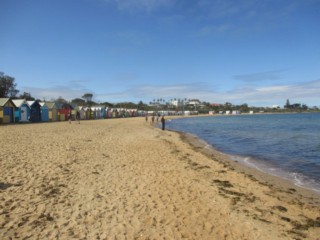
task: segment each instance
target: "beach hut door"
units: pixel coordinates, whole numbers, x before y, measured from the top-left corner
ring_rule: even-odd
[[[27,117],[27,107],[21,107],[21,121],[27,121],[28,120]]]

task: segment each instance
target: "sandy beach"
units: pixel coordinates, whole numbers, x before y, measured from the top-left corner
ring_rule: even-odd
[[[320,196],[281,180],[243,167],[237,163],[229,160],[226,155],[205,147],[194,137],[156,128],[145,122],[144,118],[130,118],[88,121],[83,121],[79,124],[66,122],[10,125],[0,126],[0,239],[167,239],[320,239]]]

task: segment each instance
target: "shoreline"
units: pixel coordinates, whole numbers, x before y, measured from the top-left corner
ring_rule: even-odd
[[[0,167],[2,171],[0,177],[0,239],[7,239],[135,239],[139,240],[156,239],[225,239],[229,240],[262,239],[307,239],[318,240],[320,235],[320,197],[308,195],[298,189],[260,181],[256,175],[244,172],[238,163],[228,162],[226,155],[204,147],[197,139],[172,131],[163,131],[145,122],[144,118],[125,118],[109,120],[73,122],[57,123],[31,124],[1,127],[0,136]],[[186,141],[187,136],[192,144]]]
[[[245,163],[243,159],[239,160],[233,159],[231,158],[245,158],[244,156],[240,156],[232,155],[216,149],[215,147],[208,143],[204,140],[190,133],[176,130],[168,129],[170,131],[176,132],[182,135],[186,142],[192,145],[200,145],[206,148],[203,152],[210,157],[210,154],[215,154],[222,155],[226,156],[225,160],[232,165],[232,166],[247,172],[250,174],[258,175],[256,176],[263,181],[268,181],[274,184],[280,181],[282,186],[285,185],[289,188],[294,188],[298,189],[305,194],[315,196],[320,198],[320,190],[311,188],[311,187],[296,184],[293,179],[289,179],[284,176],[279,175],[270,173],[267,169],[260,169],[258,161],[258,165],[247,163]],[[218,117],[223,115],[197,115],[191,116],[169,117],[168,119],[188,118],[193,117]],[[224,115],[225,116],[236,116],[234,115]]]
[[[306,188],[295,184],[291,181],[275,175],[270,174],[261,170],[244,164],[238,161],[232,160],[230,155],[220,151],[216,149],[202,139],[189,133],[186,133],[173,130],[167,130],[170,131],[175,132],[180,135],[181,140],[189,144],[193,147],[195,151],[199,151],[214,161],[218,161],[219,163],[224,164],[233,170],[244,174],[255,181],[259,181],[261,184],[270,186],[282,191],[286,192],[290,194],[302,196],[309,198],[318,198],[320,203],[320,194],[311,189]]]

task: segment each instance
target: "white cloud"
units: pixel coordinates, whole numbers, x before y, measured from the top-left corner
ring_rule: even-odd
[[[286,71],[288,70],[285,69],[281,70],[276,70],[263,72],[246,74],[232,76],[234,77],[234,79],[243,81],[248,82],[256,82],[263,81],[278,80],[282,78],[281,74]]]
[[[257,88],[256,90],[261,93],[284,93],[290,89],[290,86],[271,86],[267,87]]]
[[[62,85],[49,87],[45,88],[37,87],[22,87],[20,90],[21,93],[26,92],[30,93],[34,98],[43,100],[44,99],[48,101],[48,100],[57,99],[61,97],[69,101],[76,98],[80,98],[86,93],[91,93],[93,92],[81,84],[86,82],[82,81],[71,81],[66,85]]]
[[[290,102],[307,104],[309,106],[320,106],[320,79],[303,83],[288,85],[271,85],[263,87],[254,87],[254,86],[242,88],[236,87],[229,91],[220,91],[214,87],[207,83],[201,82],[197,82],[189,84],[155,85],[154,84],[133,86],[123,86],[116,89],[112,88],[100,89],[88,89],[79,84],[75,85],[56,86],[49,88],[44,88],[26,87],[21,89],[21,92],[30,92],[32,96],[41,99],[45,98],[47,100],[56,99],[61,96],[63,98],[69,100],[76,98],[81,98],[82,95],[87,92],[93,93],[94,97],[94,101],[122,102],[127,101],[137,102],[141,100],[147,102],[160,98],[168,100],[175,98],[200,99],[200,100],[215,103],[221,103],[230,102],[234,104],[241,104],[246,103],[252,106],[271,106],[275,104],[281,106],[285,104],[286,99],[290,99]]]
[[[305,83],[289,85],[273,85],[265,87],[255,88],[256,87],[236,88],[232,90],[223,92],[215,90],[210,85],[203,83],[196,83],[184,85],[167,85],[157,86],[153,85],[136,87],[130,90],[133,94],[130,95],[136,97],[136,99],[144,97],[149,100],[155,98],[163,98],[167,99],[176,98],[197,98],[203,101],[218,103],[230,102],[234,104],[241,104],[246,103],[255,106],[270,106],[274,104],[283,105],[286,99],[292,99],[292,102],[298,102],[307,104],[311,106],[316,105],[320,105],[320,80],[316,80]]]
[[[123,11],[134,12],[141,12],[139,11],[150,12],[155,11],[159,9],[168,7],[173,5],[176,1],[177,0],[104,0],[107,2],[116,4],[119,10]]]

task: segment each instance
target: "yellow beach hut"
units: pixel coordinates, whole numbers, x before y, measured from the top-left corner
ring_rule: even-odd
[[[9,98],[0,98],[0,124],[10,123],[14,123],[14,112],[15,106],[11,99]]]
[[[49,110],[49,121],[54,122],[59,120],[58,115],[58,107],[55,102],[47,102],[44,104],[46,104]]]

